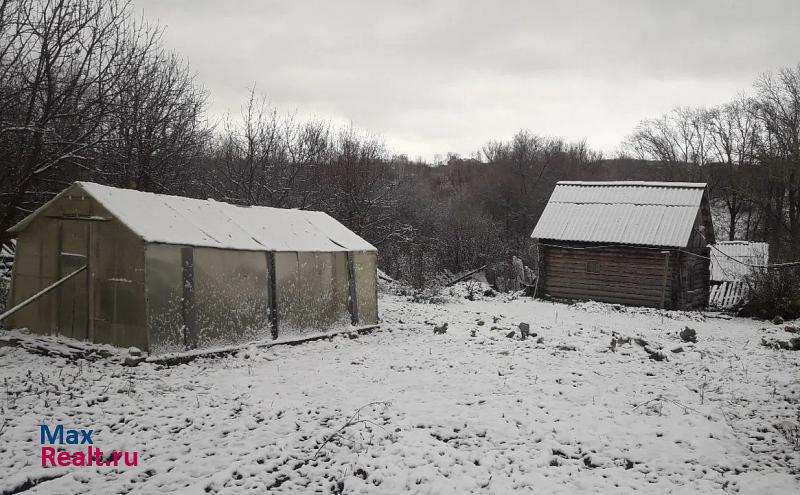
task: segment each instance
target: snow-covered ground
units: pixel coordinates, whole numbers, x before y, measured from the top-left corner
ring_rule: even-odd
[[[783,327],[752,320],[706,318],[699,314],[622,309],[590,302],[571,306],[527,299],[459,301],[444,305],[412,304],[400,296],[381,297],[382,330],[355,338],[343,336],[299,345],[246,350],[230,357],[200,360],[168,368],[147,363],[131,369],[112,358],[72,363],[63,358],[39,356],[15,347],[0,347],[0,494],[28,488],[25,493],[432,493],[719,493],[800,494],[800,453],[792,443],[791,428],[800,422],[800,352],[768,349],[760,344],[762,337],[788,339]],[[41,467],[38,424],[94,429],[93,444],[104,450],[139,451],[138,467]],[[698,343],[683,343],[677,333],[688,325],[697,331]],[[625,337],[645,339],[649,351],[666,355],[667,360],[653,360],[642,345]],[[518,323],[527,321],[534,336],[520,341]],[[433,332],[447,322],[446,334]]]

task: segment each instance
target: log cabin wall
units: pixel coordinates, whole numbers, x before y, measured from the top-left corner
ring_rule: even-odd
[[[708,261],[673,249],[643,248],[622,246],[593,248],[589,245],[572,243],[567,246],[539,245],[541,294],[560,299],[588,300],[671,309],[695,308],[704,306],[708,296]]]
[[[680,299],[677,307],[681,309],[699,309],[704,307],[708,304],[710,285],[710,249],[709,247],[683,249],[679,254],[679,279],[677,283],[680,288]]]

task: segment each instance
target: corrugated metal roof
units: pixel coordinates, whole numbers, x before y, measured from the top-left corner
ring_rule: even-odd
[[[706,185],[702,183],[638,182],[579,182],[565,181],[557,184],[543,213],[532,234],[532,238],[555,240],[656,246],[683,247],[687,245],[701,204]]]
[[[293,251],[316,252],[347,251],[376,251],[375,247],[323,212],[263,207],[242,207],[212,200],[202,200],[122,189],[85,182],[78,182],[9,230],[19,232],[41,211],[63,194],[73,194],[82,191],[96,200],[115,217],[146,242],[257,251]]]
[[[725,241],[713,245],[711,251],[711,280],[718,281],[740,281],[752,271],[749,265],[767,265],[769,261],[768,251],[769,247],[768,243],[741,241]]]

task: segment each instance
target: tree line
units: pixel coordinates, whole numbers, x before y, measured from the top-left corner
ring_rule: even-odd
[[[445,269],[456,272],[518,255],[533,265],[529,236],[557,180],[707,180],[711,185],[712,200],[727,212],[726,233],[732,238],[763,239],[775,244],[774,257],[797,256],[800,243],[800,171],[798,141],[800,122],[800,66],[760,78],[755,93],[715,109],[679,109],[657,118],[643,121],[626,142],[627,155],[607,159],[583,142],[571,142],[521,131],[506,141],[488,141],[473,158],[454,155],[433,164],[392,153],[377,135],[277,112],[254,88],[242,104],[241,114],[215,126],[206,121],[207,95],[184,59],[162,46],[160,28],[134,16],[131,4],[124,0],[0,0],[0,242],[9,243],[7,229],[76,179],[147,191],[221,200],[235,204],[325,210],[379,248],[381,269],[421,287],[437,272]]]
[[[712,108],[677,108],[661,116],[641,122],[627,142],[628,149],[637,157],[655,161],[663,165],[666,178],[677,180],[705,180],[709,185],[711,198],[719,208],[717,222],[723,238],[769,241],[771,258],[778,260],[800,259],[800,64],[761,75],[755,83],[751,94],[742,94],[728,103]]]

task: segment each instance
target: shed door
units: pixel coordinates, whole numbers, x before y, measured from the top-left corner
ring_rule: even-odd
[[[89,270],[73,277],[58,288],[58,334],[79,339],[88,339],[88,284]],[[59,278],[63,277],[88,264],[89,222],[76,220],[66,220],[61,222],[59,237]]]

